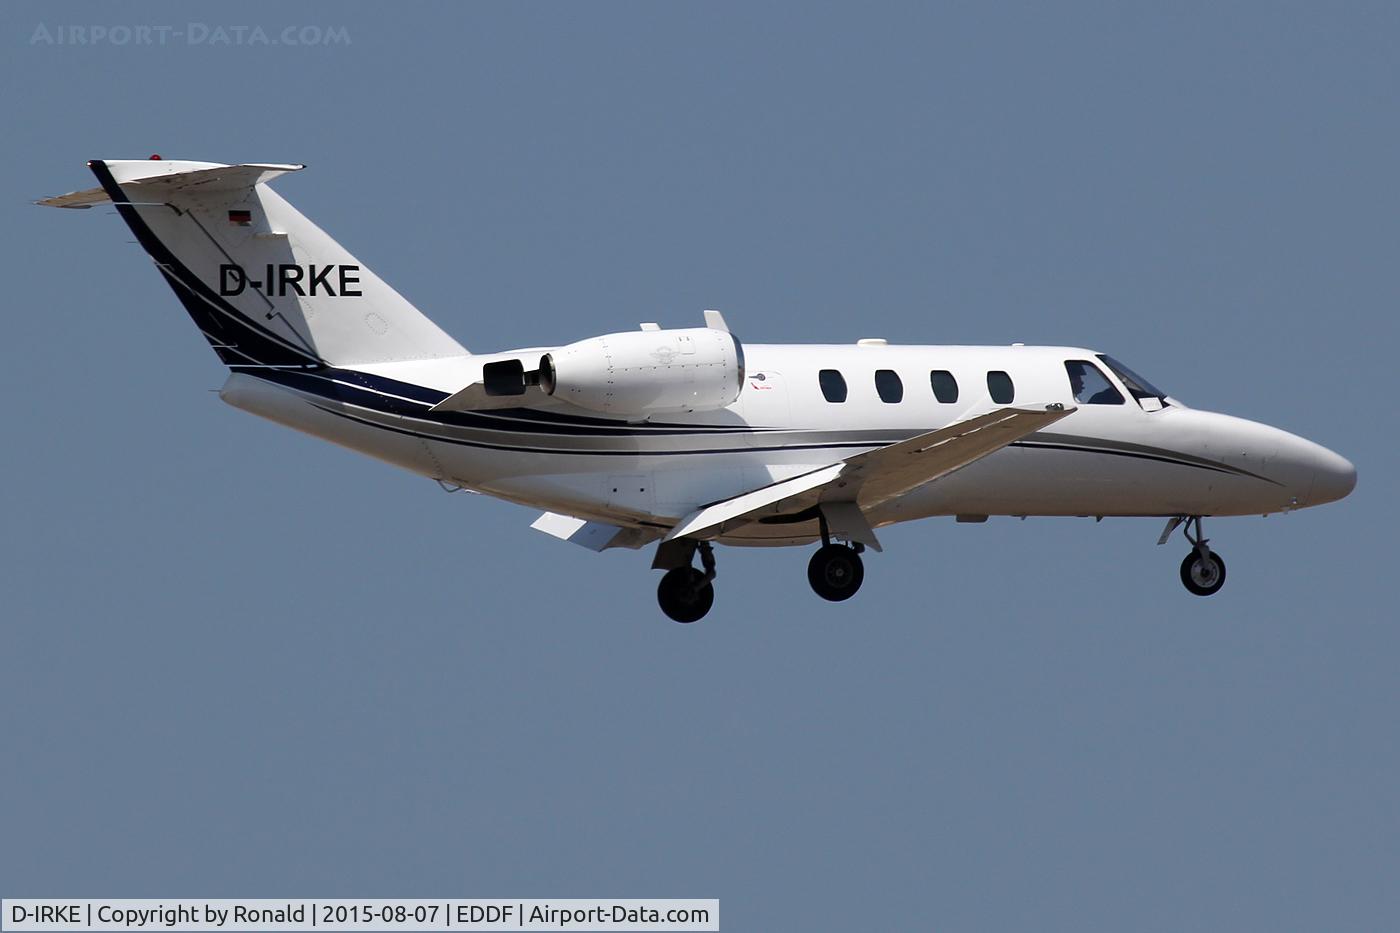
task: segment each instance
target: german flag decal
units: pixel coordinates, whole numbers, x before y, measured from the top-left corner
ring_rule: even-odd
[[[252,219],[250,210],[228,210],[228,219],[231,224],[244,226],[251,225]]]

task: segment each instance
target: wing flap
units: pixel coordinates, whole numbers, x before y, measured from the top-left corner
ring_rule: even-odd
[[[658,537],[654,530],[623,527],[552,512],[544,512],[530,525],[534,529],[597,552],[612,548],[623,548],[636,549]]]
[[[768,514],[777,515],[790,510],[793,499],[838,479],[846,463],[840,462],[700,508],[682,520],[664,537],[667,541],[719,528],[728,522],[742,518],[746,523]]]

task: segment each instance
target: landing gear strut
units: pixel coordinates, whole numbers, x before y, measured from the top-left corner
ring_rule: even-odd
[[[863,581],[864,571],[861,557],[862,545],[849,546],[832,542],[825,518],[819,517],[823,544],[811,558],[808,568],[808,580],[816,594],[829,601],[843,601],[856,594]]]
[[[688,565],[669,569],[659,583],[657,595],[659,604],[663,612],[674,621],[685,624],[696,622],[708,613],[714,602],[714,589],[712,583],[716,576],[715,561],[712,544],[702,540],[698,545],[703,571]]]
[[[1193,549],[1184,558],[1180,568],[1180,576],[1183,584],[1189,592],[1199,596],[1211,596],[1223,587],[1226,577],[1225,562],[1209,548],[1207,539],[1203,535],[1200,516],[1192,516],[1186,520],[1183,532]]]

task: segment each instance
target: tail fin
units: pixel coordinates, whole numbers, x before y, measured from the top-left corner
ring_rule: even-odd
[[[267,181],[305,166],[264,164],[228,165],[171,161],[94,161],[88,163],[102,187],[37,202],[48,206],[81,208],[111,200],[224,363],[233,366],[341,366],[462,356],[468,352],[335,241],[268,187]]]

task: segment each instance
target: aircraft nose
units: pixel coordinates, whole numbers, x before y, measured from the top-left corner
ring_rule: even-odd
[[[1355,466],[1347,459],[1326,448],[1319,447],[1313,452],[1314,468],[1314,479],[1308,498],[1307,505],[1318,505],[1339,500],[1351,493],[1357,483],[1357,472]]]
[[[1320,505],[1344,498],[1355,488],[1357,474],[1354,465],[1344,457],[1312,441],[1275,427],[1222,414],[1188,410],[1173,416],[1173,422],[1195,431],[1203,449],[1210,457],[1237,469],[1244,476],[1253,478],[1253,483],[1239,486],[1216,504],[1217,510],[1233,509],[1232,515],[1256,511],[1261,514]]]

